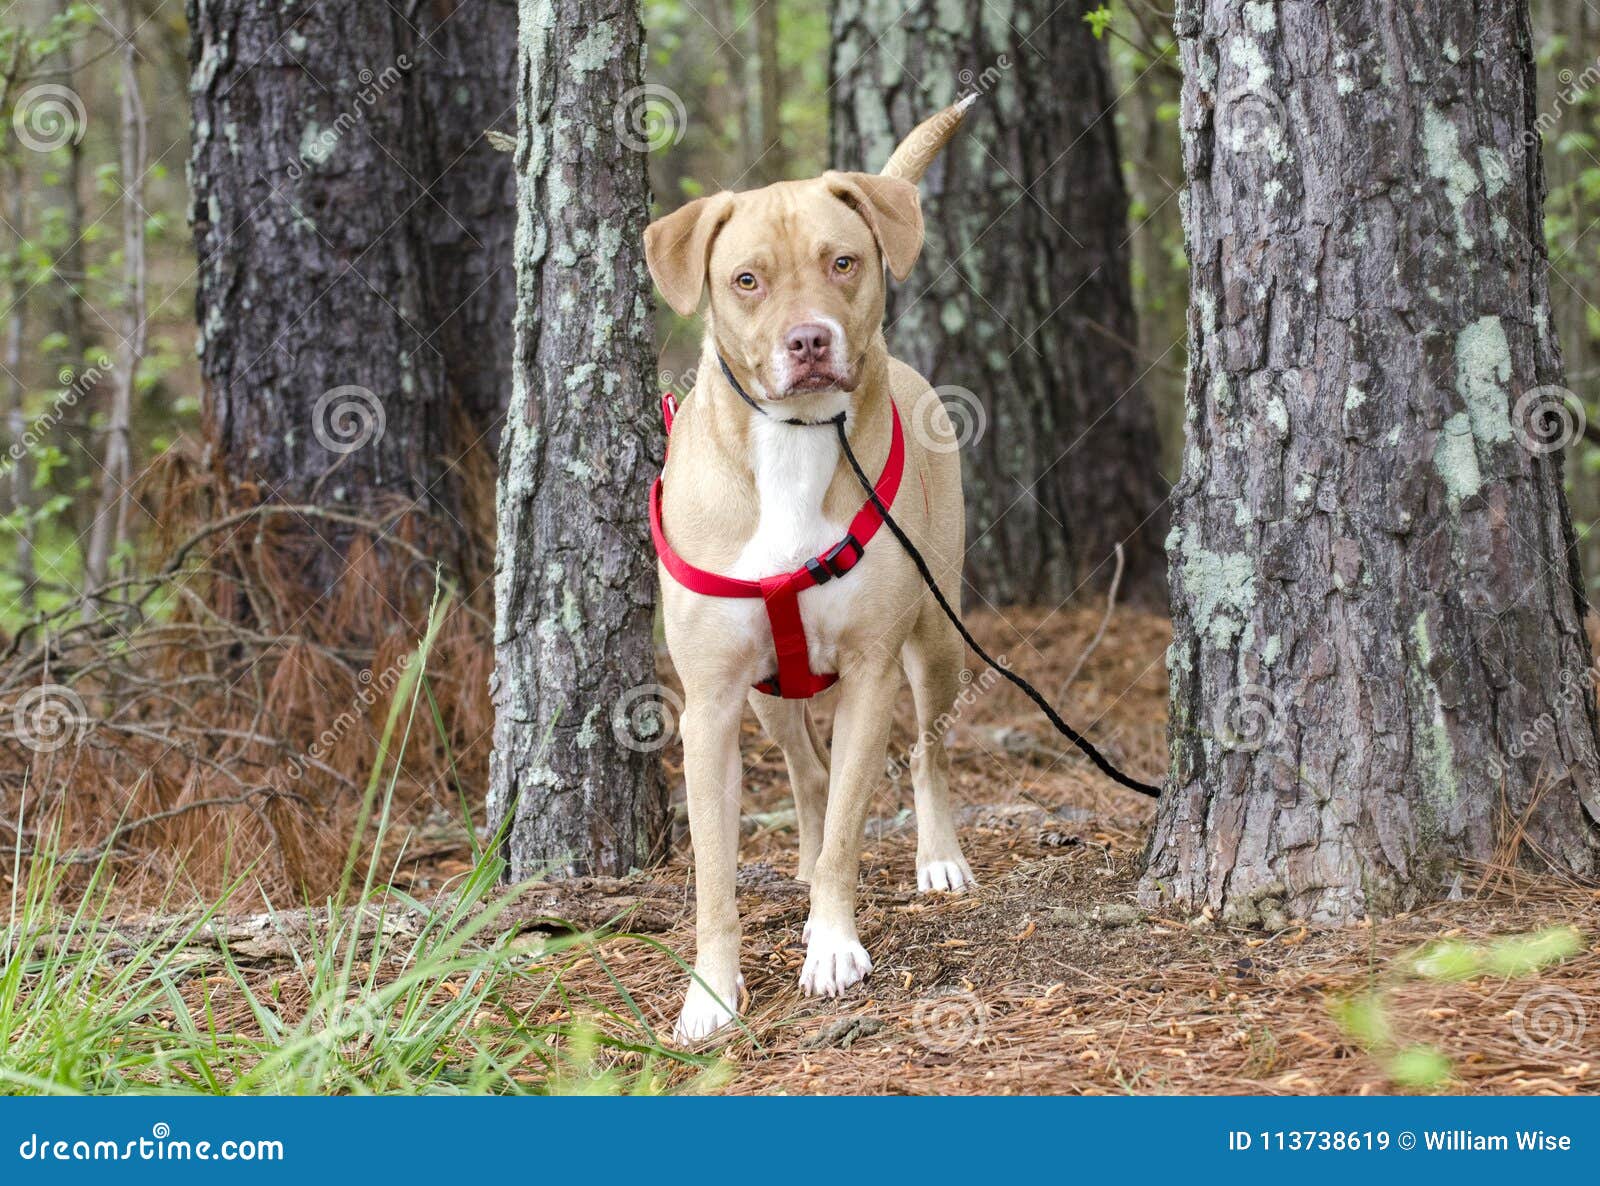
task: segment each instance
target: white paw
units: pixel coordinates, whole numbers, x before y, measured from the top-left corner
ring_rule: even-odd
[[[934,860],[918,866],[918,887],[920,892],[959,892],[977,885],[976,879],[966,861],[959,857],[955,860]]]
[[[698,1043],[731,1023],[734,1017],[732,1010],[738,1004],[738,989],[743,987],[742,975],[734,992],[722,995],[720,1002],[699,980],[691,980],[683,1008],[674,1028],[674,1040],[681,1045]]]
[[[807,923],[807,951],[800,978],[801,989],[806,995],[836,997],[869,975],[872,967],[868,954],[853,934],[848,935],[824,926],[813,927]]]

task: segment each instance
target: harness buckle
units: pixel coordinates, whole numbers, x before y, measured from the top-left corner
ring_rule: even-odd
[[[844,538],[820,559],[820,564],[833,576],[842,577],[864,556],[864,549],[852,534],[847,534]],[[853,554],[849,555],[848,563],[841,563],[841,558],[847,549],[853,549]],[[808,570],[811,562],[808,562]]]

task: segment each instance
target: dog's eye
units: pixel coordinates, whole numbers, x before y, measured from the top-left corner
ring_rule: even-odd
[[[848,275],[855,269],[857,262],[854,257],[846,256],[839,256],[833,262],[833,267],[836,273],[842,275]]]
[[[735,285],[740,289],[747,292],[754,291],[758,288],[759,282],[752,272],[743,272],[735,277]]]

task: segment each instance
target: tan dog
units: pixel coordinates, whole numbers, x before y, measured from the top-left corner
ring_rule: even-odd
[[[710,295],[698,381],[674,423],[664,480],[663,529],[672,549],[690,565],[749,581],[794,570],[840,540],[865,496],[842,455],[829,419],[846,412],[850,445],[869,477],[879,474],[890,451],[892,400],[905,429],[906,469],[892,513],[928,561],[947,600],[959,605],[964,529],[959,456],[920,441],[916,423],[950,431],[928,382],[888,353],[882,331],[887,270],[903,281],[921,251],[923,227],[916,181],[959,123],[965,104],[934,117],[910,136],[882,175],[830,172],[817,179],[701,198],[650,225],[645,235],[648,264],[658,288],[681,316],[695,313],[706,288]],[[731,1021],[742,984],[735,888],[742,779],[738,731],[746,698],[785,757],[799,820],[799,877],[812,885],[801,986],[808,995],[839,995],[872,970],[854,920],[860,849],[870,796],[884,775],[891,716],[904,672],[912,687],[921,741],[912,754],[919,888],[955,892],[975,883],[957,837],[948,798],[948,760],[937,723],[958,695],[965,648],[899,544],[883,529],[850,573],[798,595],[812,672],[839,674],[831,760],[804,700],[785,700],[749,691],[775,670],[773,635],[761,600],[714,597],[690,591],[660,569],[667,643],[686,692],[681,724],[697,891],[697,960],[675,1036],[684,1042],[702,1039]],[[720,372],[719,352],[751,403]]]

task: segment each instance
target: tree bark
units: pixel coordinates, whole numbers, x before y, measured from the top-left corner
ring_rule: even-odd
[[[783,84],[779,53],[780,19],[779,0],[755,0],[757,6],[754,17],[758,62],[760,127],[759,160],[759,175],[766,183],[789,179],[790,162],[781,124]]]
[[[1164,586],[1164,494],[1153,411],[1140,386],[1129,270],[1127,211],[1104,51],[1083,20],[1088,0],[975,0],[954,4],[837,0],[834,11],[832,154],[837,167],[879,170],[900,138],[922,120],[969,91],[984,94],[923,184],[928,242],[913,278],[891,291],[885,325],[890,348],[939,388],[964,441],[969,585],[991,603],[1058,602],[1108,585],[1119,541],[1127,554],[1126,588],[1139,597],[1158,598]]]
[[[422,6],[416,18],[420,35],[432,51],[421,70],[416,115],[423,127],[423,162],[436,206],[427,224],[429,245],[438,265],[429,274],[433,312],[452,401],[466,418],[464,446],[480,442],[494,455],[511,390],[511,328],[516,302],[513,256],[516,180],[510,155],[489,149],[481,137],[485,130],[514,132],[517,10],[515,0],[454,0]]]
[[[190,0],[193,222],[201,264],[197,297],[206,428],[214,465],[235,502],[318,503],[366,512],[418,510],[439,519],[458,543],[461,497],[452,463],[469,440],[489,430],[507,395],[509,313],[513,281],[508,267],[510,164],[480,135],[512,101],[512,11],[495,0],[413,6],[416,24],[398,7],[334,0],[281,4],[273,0]],[[307,573],[324,586],[341,572],[343,544],[306,525]]]
[[[513,402],[502,442],[497,510],[495,729],[489,796],[489,817],[504,832],[511,879],[545,874],[618,874],[648,861],[661,843],[666,824],[666,798],[650,739],[630,744],[628,728],[641,701],[657,696],[652,635],[655,564],[648,545],[647,490],[658,465],[650,291],[641,242],[650,202],[643,141],[627,146],[634,104],[642,103],[643,34],[637,0],[614,0],[599,15],[579,0],[524,0],[521,6],[519,87],[517,283]]]
[[[1182,110],[1192,282],[1187,448],[1172,532],[1171,767],[1142,886],[1146,901],[1216,909],[1228,922],[1337,921],[1410,907],[1455,887],[1467,862],[1517,859],[1593,875],[1600,850],[1596,718],[1584,599],[1562,480],[1562,459],[1531,413],[1560,411],[1561,362],[1550,319],[1528,0],[1406,6],[1363,0],[1306,5],[1184,0],[1176,16],[1185,76]]]

